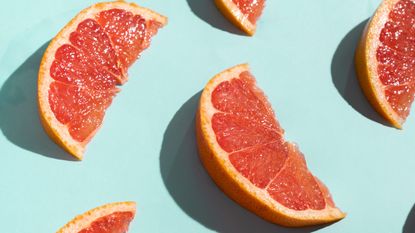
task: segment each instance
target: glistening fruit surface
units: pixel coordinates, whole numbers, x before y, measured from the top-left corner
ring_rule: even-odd
[[[117,91],[116,85],[126,80],[126,73],[128,68],[137,58],[144,49],[148,47],[151,36],[155,34],[161,25],[153,20],[147,21],[139,15],[134,15],[130,12],[120,9],[110,9],[99,13],[95,19],[88,18],[78,24],[76,31],[70,34],[70,43],[62,45],[57,49],[53,63],[50,69],[50,75],[55,81],[51,83],[49,94],[49,102],[56,118],[63,124],[67,125],[70,135],[79,142],[85,141],[101,124],[106,109],[110,104]]]
[[[212,126],[219,144],[229,154],[229,158],[234,167],[245,177],[256,186],[267,191],[271,197],[288,208],[299,210],[313,209],[318,210],[324,209],[327,205],[333,205],[330,195],[320,188],[320,184],[308,170],[303,155],[293,144],[284,141],[283,132],[275,118],[272,110],[264,95],[255,85],[254,77],[246,70],[237,77],[219,84],[212,93],[212,104],[219,111],[212,116]]]

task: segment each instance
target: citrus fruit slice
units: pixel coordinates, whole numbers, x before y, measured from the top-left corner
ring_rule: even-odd
[[[246,33],[251,36],[255,34],[256,28],[256,23],[261,15],[265,5],[265,0],[214,0],[218,8],[226,18],[232,22],[236,26]]]
[[[135,215],[136,211],[136,204],[133,202],[119,202],[117,203],[112,203],[101,206],[88,211],[82,214],[77,216],[56,232],[58,233],[127,233],[129,226]]]
[[[304,157],[295,144],[284,141],[284,131],[280,126],[264,93],[257,86],[247,64],[233,67],[217,75],[206,85],[201,96],[199,108],[196,119],[197,139],[200,157],[208,173],[223,191],[231,198],[244,207],[267,220],[281,225],[296,227],[326,223],[342,219],[345,215],[335,205],[327,188],[308,169]]]
[[[415,22],[415,2],[410,0],[384,0],[374,14],[366,26],[356,52],[355,61],[357,74],[362,88],[369,101],[378,112],[396,128],[401,128],[410,112],[411,105],[414,99],[415,87],[415,29],[413,26]]]
[[[144,50],[148,47],[152,36],[156,34],[158,29],[167,23],[167,18],[135,4],[122,1],[115,1],[95,4],[83,10],[70,21],[55,37],[50,43],[44,54],[39,70],[38,85],[38,97],[40,117],[46,131],[53,140],[78,159],[82,159],[85,147],[100,127],[106,110],[119,90],[116,85],[124,83],[127,79],[127,70]]]

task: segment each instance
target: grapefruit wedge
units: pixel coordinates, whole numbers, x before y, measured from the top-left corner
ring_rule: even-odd
[[[101,206],[88,211],[82,214],[77,216],[56,232],[59,233],[127,233],[129,226],[135,215],[136,211],[136,204],[133,202],[119,202],[117,203],[112,203]]]
[[[246,33],[251,36],[255,34],[256,28],[256,23],[259,18],[260,17],[265,6],[265,0],[215,0],[216,5],[223,15],[236,26]]]
[[[356,52],[355,61],[357,74],[362,88],[369,101],[376,110],[388,121],[396,128],[401,128],[410,112],[411,105],[414,99],[415,87],[415,27],[413,26],[415,22],[415,2],[410,0],[384,0],[366,26]]]
[[[250,72],[247,64],[233,67],[217,75],[207,84],[202,93],[196,119],[197,139],[200,157],[204,166],[217,185],[232,199],[244,207],[261,217],[273,223],[291,227],[296,227],[327,223],[342,219],[346,215],[336,207],[326,186],[308,170],[304,157],[295,144],[284,141],[284,134],[265,95],[256,85],[255,79]]]
[[[70,21],[55,37],[50,43],[44,54],[39,70],[38,83],[38,98],[40,118],[47,133],[53,140],[78,159],[82,159],[85,147],[98,130],[102,123],[106,111],[118,91],[117,85],[126,82],[128,69],[145,49],[149,46],[151,37],[157,33],[158,29],[167,23],[167,18],[135,4],[122,1],[115,1],[95,4],[83,10]]]

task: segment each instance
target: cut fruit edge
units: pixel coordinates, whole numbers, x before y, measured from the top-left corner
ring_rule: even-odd
[[[254,36],[256,29],[256,25],[252,24],[248,19],[248,17],[243,14],[240,10],[235,3],[232,2],[232,0],[215,0],[215,4],[222,14],[236,26],[250,36]]]
[[[129,212],[133,213],[133,219],[136,212],[136,203],[129,201],[127,202],[120,202],[112,203],[97,207],[77,216],[61,228],[55,233],[72,233],[79,232],[84,229],[90,226],[92,222],[93,222],[99,218],[107,216],[115,212]]]
[[[360,83],[361,87],[367,98],[376,111],[395,127],[401,129],[405,119],[401,118],[389,104],[384,93],[384,86],[381,82],[378,75],[376,53],[381,42],[379,40],[381,31],[388,19],[389,12],[391,12],[394,6],[400,0],[384,0],[370,19],[366,25],[359,42],[355,54],[355,64],[357,76]]]
[[[344,218],[346,214],[341,211],[337,208],[329,206],[327,203],[325,209],[319,210],[314,210],[310,209],[299,211],[287,208],[276,201],[263,189],[258,188],[240,173],[236,169],[229,160],[229,154],[221,148],[216,140],[216,136],[211,124],[211,120],[214,113],[218,112],[211,103],[211,98],[212,93],[218,84],[238,76],[242,71],[249,71],[249,66],[246,64],[241,64],[226,70],[212,78],[206,86],[200,98],[200,103],[196,119],[196,131],[200,157],[202,162],[209,174],[218,186],[232,199],[244,207],[255,213],[259,216],[271,222],[290,227],[297,227],[321,224],[332,222]]]
[[[122,1],[116,1],[112,2],[105,2],[97,3],[83,10],[74,17],[53,39],[49,44],[44,54],[40,65],[38,77],[38,102],[40,118],[41,122],[44,127],[47,134],[58,144],[77,159],[82,160],[84,151],[86,145],[100,127],[98,127],[84,142],[79,142],[73,139],[69,133],[66,126],[57,120],[50,107],[48,97],[48,93],[50,85],[54,80],[50,75],[50,68],[52,63],[55,58],[55,53],[58,48],[63,45],[69,43],[69,37],[71,32],[75,31],[79,23],[88,18],[94,18],[99,12],[115,8],[125,10],[141,16],[147,20],[154,20],[158,22],[163,26],[167,24],[167,18],[149,9],[137,5],[133,3],[129,3]]]

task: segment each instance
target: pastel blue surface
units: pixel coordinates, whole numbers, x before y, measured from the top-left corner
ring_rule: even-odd
[[[105,203],[116,201],[133,200],[138,203],[138,212],[129,232],[227,232],[322,232],[339,233],[362,232],[368,233],[415,232],[415,187],[414,183],[415,157],[414,151],[415,117],[411,115],[401,131],[388,127],[369,105],[358,86],[353,67],[353,52],[365,22],[379,5],[379,0],[357,0],[283,1],[269,0],[254,37],[245,37],[221,16],[210,0],[137,0],[138,4],[148,7],[169,17],[169,23],[154,39],[152,45],[130,70],[130,81],[124,86],[108,111],[101,129],[87,148],[84,161],[75,162],[46,136],[39,122],[36,101],[36,85],[39,62],[48,42],[77,12],[93,3],[89,1],[26,0],[3,2],[0,12],[0,149],[1,160],[0,175],[0,213],[1,233],[39,233],[54,232],[77,214]],[[194,115],[200,91],[211,77],[228,67],[248,61],[260,87],[265,91],[289,140],[297,142],[306,156],[310,168],[330,189],[338,206],[348,214],[344,220],[328,226],[300,229],[288,229],[265,222],[228,199],[212,182],[199,162],[194,135]]]

